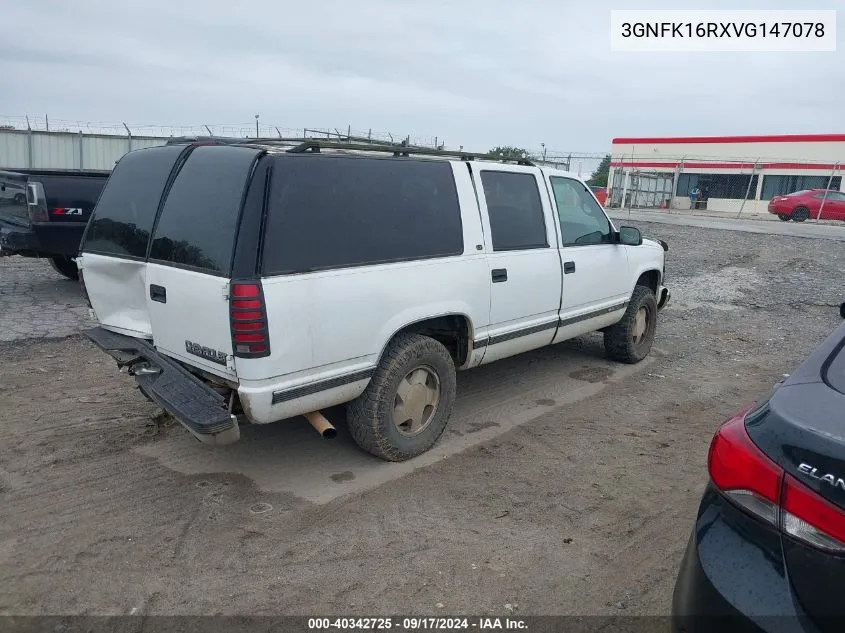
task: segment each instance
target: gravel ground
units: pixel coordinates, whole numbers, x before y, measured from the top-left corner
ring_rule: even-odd
[[[731,412],[761,394],[788,372],[840,322],[837,307],[845,298],[845,243],[788,237],[639,223],[641,230],[670,242],[668,281],[674,295],[659,324],[654,362],[592,397],[548,412],[492,440],[382,486],[320,505],[258,488],[251,479],[228,472],[192,477],[170,470],[138,449],[155,442],[173,442],[182,429],[149,422],[152,409],[100,355],[79,338],[0,343],[0,432],[0,508],[0,614],[430,614],[667,614],[676,573],[706,478],[706,450],[714,429]],[[591,335],[570,345],[600,353],[600,338]]]

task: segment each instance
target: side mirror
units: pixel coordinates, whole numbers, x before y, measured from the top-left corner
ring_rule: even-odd
[[[619,244],[634,246],[638,246],[642,244],[642,235],[638,228],[623,226],[619,228],[618,237]]]

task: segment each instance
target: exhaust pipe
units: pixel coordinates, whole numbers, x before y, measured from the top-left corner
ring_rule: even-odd
[[[304,414],[304,416],[308,421],[321,436],[327,439],[331,439],[337,436],[336,428],[318,411],[313,412]]]

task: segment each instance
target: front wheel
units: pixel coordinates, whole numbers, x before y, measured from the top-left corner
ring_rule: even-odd
[[[802,222],[806,221],[809,217],[809,210],[805,207],[798,207],[793,210],[792,219],[796,222]]]
[[[607,357],[615,361],[630,364],[638,363],[649,355],[654,339],[658,309],[656,299],[651,288],[637,284],[635,288],[623,318],[618,322],[604,331],[604,344]]]
[[[78,280],[79,272],[76,264],[73,260],[66,256],[55,256],[50,258],[50,263],[54,270],[68,279],[73,280]]]
[[[456,372],[454,363],[447,349],[439,342],[429,337],[416,334],[401,334],[389,344],[371,381],[362,395],[347,406],[347,416],[350,433],[357,444],[366,451],[387,461],[403,461],[421,454],[433,446],[445,430],[454,405],[456,394]]]
[[[781,221],[788,221],[792,218],[788,215],[778,214],[777,218],[778,217]]]

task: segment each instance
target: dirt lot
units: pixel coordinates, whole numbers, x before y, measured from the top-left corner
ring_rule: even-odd
[[[671,243],[668,283],[674,298],[658,327],[658,348],[651,363],[624,373],[603,361],[598,337],[584,339],[460,376],[461,400],[475,403],[455,418],[455,432],[443,441],[453,448],[426,461],[401,468],[368,460],[345,470],[314,471],[320,482],[290,488],[274,479],[274,462],[282,473],[312,458],[298,451],[276,452],[265,447],[284,444],[288,434],[321,450],[352,454],[347,444],[325,445],[313,432],[299,439],[300,430],[282,424],[246,432],[244,446],[224,457],[199,458],[213,450],[189,441],[180,427],[151,422],[152,409],[111,362],[78,337],[0,342],[0,614],[667,614],[674,578],[706,478],[705,457],[710,436],[725,415],[766,391],[839,323],[837,305],[845,299],[845,242],[641,223],[642,229]],[[531,401],[508,394],[507,418],[522,424],[471,422],[472,409],[496,402],[511,382],[521,386]],[[560,394],[536,398],[533,383],[549,383],[543,389],[553,393],[557,366],[569,368],[560,380],[573,380],[585,392],[572,402]],[[474,430],[484,441],[460,444]],[[251,470],[251,456],[262,461],[263,471]],[[0,288],[9,264],[0,259]]]

